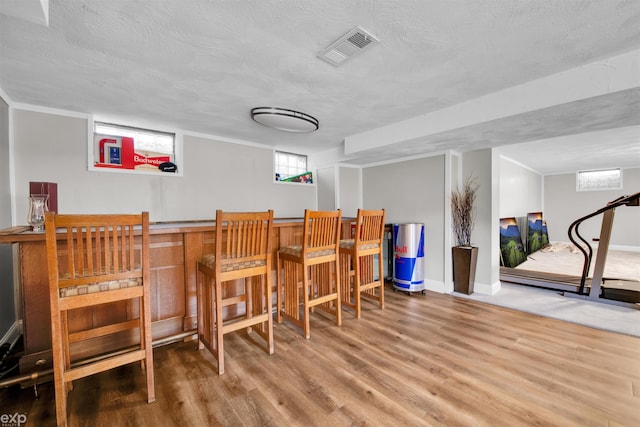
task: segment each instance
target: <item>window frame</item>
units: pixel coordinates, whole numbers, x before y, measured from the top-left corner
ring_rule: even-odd
[[[606,169],[583,170],[576,172],[576,192],[602,191],[608,191],[623,190],[623,168],[608,168]],[[610,186],[606,181],[602,186],[595,185],[590,187],[588,183],[584,183],[581,177],[587,174],[592,173],[613,172],[618,171],[619,178],[617,180],[617,186]],[[616,184],[616,181],[612,180],[608,181],[612,183],[611,185]]]
[[[277,159],[279,154],[283,154],[293,156],[300,158],[304,158],[305,164],[305,170],[299,171],[297,173],[289,175],[286,178],[303,174],[307,172],[311,172],[309,169],[308,156],[305,154],[296,153],[288,151],[273,149],[273,177],[274,183],[285,184],[292,184],[296,185],[300,184],[309,185],[315,185],[315,181],[312,177],[312,183],[302,182],[282,181],[283,177],[276,178],[276,176],[279,172],[279,164],[277,163]]]
[[[102,117],[90,116],[88,126],[88,148],[87,152],[88,162],[88,170],[98,172],[118,173],[142,175],[149,175],[167,177],[183,177],[183,171],[182,150],[183,134],[181,131],[151,124],[134,123],[129,121]],[[94,140],[96,124],[103,124],[126,129],[145,131],[151,133],[173,135],[174,161],[177,167],[177,172],[165,172],[152,170],[128,169],[113,168],[96,166],[95,149],[95,140]]]

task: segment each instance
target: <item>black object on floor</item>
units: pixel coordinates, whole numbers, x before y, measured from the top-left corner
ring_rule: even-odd
[[[2,379],[19,374],[19,360],[23,353],[23,337],[21,336],[12,347],[10,343],[6,343],[0,346],[0,379]]]

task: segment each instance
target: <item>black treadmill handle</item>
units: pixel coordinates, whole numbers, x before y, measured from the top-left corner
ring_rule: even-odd
[[[640,192],[630,195],[621,196],[612,201],[608,202],[606,206],[597,210],[574,221],[570,226],[568,230],[568,236],[571,242],[575,244],[579,250],[583,253],[584,258],[583,271],[580,284],[579,293],[583,294],[586,284],[586,280],[590,267],[593,253],[591,245],[581,236],[578,230],[580,224],[587,219],[594,217],[607,211],[623,205],[632,206],[638,206],[640,203]],[[583,242],[586,244],[588,251],[581,247],[573,237],[573,232]],[[599,241],[599,239],[592,239],[595,241]]]

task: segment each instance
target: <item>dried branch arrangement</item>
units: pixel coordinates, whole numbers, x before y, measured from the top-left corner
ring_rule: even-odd
[[[452,221],[452,225],[456,238],[457,246],[471,246],[471,233],[474,227],[475,215],[475,203],[478,186],[474,178],[469,177],[465,179],[462,189],[458,189],[452,192],[451,199]]]

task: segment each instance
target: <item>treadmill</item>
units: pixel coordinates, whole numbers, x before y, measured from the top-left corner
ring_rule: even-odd
[[[505,267],[500,267],[500,281],[559,290],[568,296],[575,296],[594,301],[603,302],[640,308],[640,278],[634,279],[604,278],[603,274],[608,252],[615,211],[616,207],[627,206],[640,206],[640,192],[626,196],[622,196],[608,203],[602,208],[578,219],[571,224],[568,231],[569,239],[580,250],[584,257],[582,276],[576,276],[517,269]],[[588,274],[593,260],[593,248],[589,243],[579,232],[579,225],[586,220],[602,214],[603,216],[598,248],[596,253],[593,277],[589,278]]]

